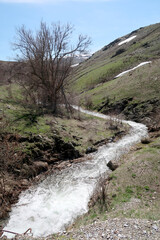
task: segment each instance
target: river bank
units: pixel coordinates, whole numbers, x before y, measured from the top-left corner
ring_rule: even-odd
[[[94,152],[100,146],[109,142],[116,141],[128,132],[129,128],[121,123],[120,121],[106,121],[96,118],[88,118],[88,117],[78,113],[80,120],[72,119],[62,119],[54,117],[52,120],[50,115],[50,121],[54,122],[54,127],[51,134],[47,136],[43,134],[37,134],[25,135],[6,133],[1,134],[0,145],[0,151],[3,162],[1,162],[1,183],[0,192],[1,198],[0,207],[1,229],[4,221],[7,217],[11,210],[11,205],[16,203],[21,192],[40,182],[50,175],[59,172],[63,169],[71,166],[75,163],[79,163],[87,160],[91,157],[86,153]],[[57,133],[61,130],[61,134]]]

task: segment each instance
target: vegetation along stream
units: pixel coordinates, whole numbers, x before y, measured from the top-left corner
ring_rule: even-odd
[[[147,136],[147,127],[142,124],[129,121],[124,121],[122,122],[130,125],[130,133],[117,142],[108,144],[99,148],[99,149],[96,153],[92,154],[92,160],[75,164],[67,168],[56,174],[47,177],[44,181],[22,193],[20,196],[19,201],[12,209],[8,223],[5,228],[6,229],[16,232],[21,233],[25,232],[27,228],[32,228],[33,234],[35,236],[45,236],[65,230],[65,227],[73,222],[76,217],[87,212],[89,200],[95,189],[99,178],[103,175],[107,175],[108,170],[107,163],[111,160],[118,159],[123,154],[129,150],[131,146],[138,142],[143,138]],[[84,109],[79,108],[82,112],[102,118],[109,119],[110,117],[98,113],[82,110]],[[12,235],[8,235],[8,237],[12,237]],[[73,108],[78,109],[77,106]]]

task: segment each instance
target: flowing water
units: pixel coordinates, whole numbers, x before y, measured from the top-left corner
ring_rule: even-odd
[[[129,150],[131,146],[140,141],[143,137],[147,136],[147,128],[145,125],[129,121],[123,121],[131,126],[130,133],[115,143],[110,143],[102,147],[94,154],[92,154],[92,160],[76,164],[61,171],[60,173],[49,176],[41,183],[29,189],[21,194],[19,201],[12,209],[8,223],[4,229],[20,233],[24,233],[28,228],[32,228],[33,234],[35,236],[45,236],[65,230],[66,226],[73,222],[76,217],[85,213],[88,211],[88,202],[95,189],[97,181],[102,174],[107,174],[108,169],[107,162],[111,160],[117,159],[123,154]],[[105,119],[109,119],[111,118],[102,114],[90,112],[79,108],[80,111],[92,115]],[[8,237],[13,237],[13,235],[8,235]],[[73,108],[78,109],[78,106]]]

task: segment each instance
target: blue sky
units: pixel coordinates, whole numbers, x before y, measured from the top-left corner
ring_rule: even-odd
[[[12,51],[11,42],[14,42],[15,34],[15,29],[23,24],[28,28],[34,30],[38,28],[39,24],[42,19],[49,24],[52,22],[70,23],[75,26],[75,36],[80,33],[86,34],[92,38],[92,44],[90,47],[91,52],[98,50],[115,39],[124,35],[138,28],[155,23],[160,22],[160,0],[0,0],[0,60],[12,60],[16,54]]]

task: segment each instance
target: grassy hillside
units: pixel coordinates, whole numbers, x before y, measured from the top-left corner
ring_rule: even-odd
[[[135,31],[123,37],[116,40],[103,48],[99,51],[92,55],[92,57],[83,63],[82,63],[75,69],[71,80],[73,89],[78,95],[82,104],[90,107],[90,108],[107,113],[123,113],[129,118],[136,120],[141,120],[145,117],[150,116],[146,113],[156,112],[156,116],[159,110],[158,108],[160,101],[160,72],[159,68],[160,62],[160,24],[155,24]],[[132,68],[145,61],[151,61],[151,63],[140,67],[120,77],[116,78],[114,77],[122,72]],[[134,39],[125,44],[119,45],[122,41],[136,35]],[[134,109],[138,106],[141,109]],[[133,117],[137,114],[137,118]]]
[[[155,59],[159,58],[160,54],[160,24],[156,24],[145,28],[141,28],[125,36],[114,41],[100,50],[94,54],[88,60],[83,63],[81,63],[79,67],[75,70],[75,74],[73,78],[73,82],[75,82],[75,89],[78,91],[88,90],[91,87],[95,86],[96,84],[108,81],[114,78],[117,74],[134,66],[141,62]],[[137,36],[133,40],[127,43],[121,45],[117,45],[131,36]]]

